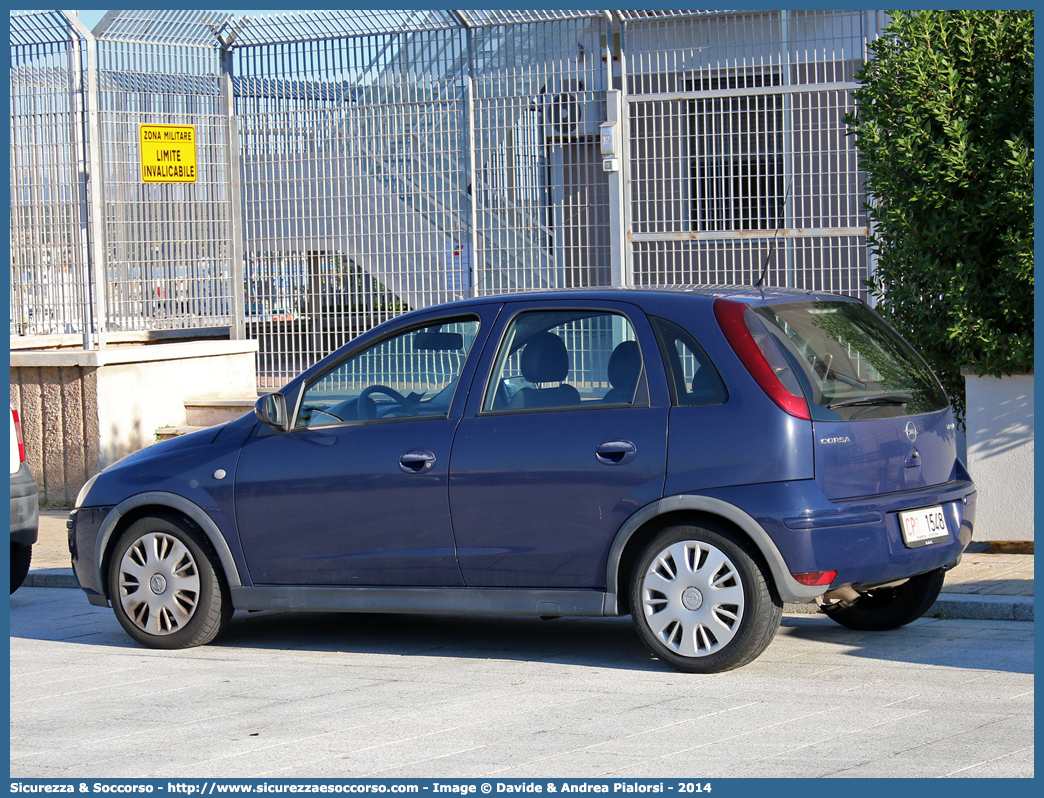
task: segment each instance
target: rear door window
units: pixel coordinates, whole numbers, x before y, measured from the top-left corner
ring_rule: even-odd
[[[524,311],[512,320],[503,338],[483,404],[483,412],[516,412],[587,409],[621,406],[648,406],[649,398],[641,349],[630,320],[620,313],[588,310]]]
[[[931,369],[906,341],[872,310],[862,303],[824,300],[752,308],[803,373],[810,409],[817,420],[848,420],[894,417],[940,411],[948,406],[947,398]]]

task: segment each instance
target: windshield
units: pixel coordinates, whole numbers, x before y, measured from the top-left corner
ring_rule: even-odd
[[[814,418],[818,420],[850,420],[914,415],[942,410],[948,406],[948,401],[937,379],[920,356],[872,310],[862,303],[843,301],[813,301],[753,308],[782,346],[800,366]]]

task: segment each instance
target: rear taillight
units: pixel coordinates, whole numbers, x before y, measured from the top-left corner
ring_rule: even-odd
[[[820,571],[796,573],[790,574],[794,579],[801,584],[809,586],[826,586],[830,585],[837,575],[837,570],[830,570],[828,571]]]
[[[747,370],[762,389],[778,406],[791,415],[806,420],[811,419],[808,405],[796,376],[779,348],[749,306],[744,303],[719,298],[714,301],[713,308],[715,316],[726,338]]]
[[[22,432],[20,424],[20,419],[17,410],[10,408],[13,416],[20,462],[25,462],[25,452]]]

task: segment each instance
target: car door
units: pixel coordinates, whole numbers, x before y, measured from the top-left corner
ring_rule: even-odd
[[[482,343],[484,315],[491,323],[498,306],[486,306],[446,318],[434,317],[411,323],[332,360],[304,378],[297,407],[285,432],[260,423],[244,446],[236,475],[236,515],[246,561],[254,584],[413,586],[462,585],[450,524],[447,489],[450,447]]]
[[[663,496],[669,394],[655,340],[647,319],[635,305],[610,302],[571,302],[567,304],[544,302],[507,303],[486,346],[454,444],[450,474],[450,501],[459,563],[467,586],[603,588],[608,552],[617,530],[635,510]]]

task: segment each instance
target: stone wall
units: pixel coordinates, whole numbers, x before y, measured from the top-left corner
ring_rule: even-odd
[[[10,400],[19,410],[27,461],[39,487],[41,502],[50,505],[70,505],[86,480],[98,470],[99,452],[97,446],[89,443],[98,440],[97,368],[71,365],[60,367],[30,367],[10,369]]]

